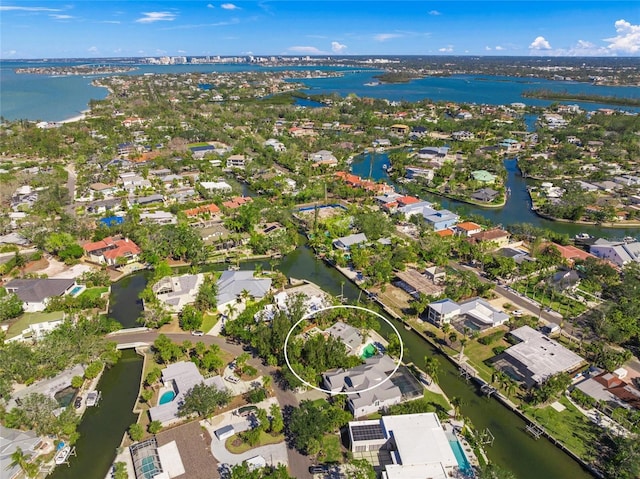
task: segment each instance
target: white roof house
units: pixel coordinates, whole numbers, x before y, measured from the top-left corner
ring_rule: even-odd
[[[176,312],[181,312],[185,305],[190,304],[195,302],[200,287],[204,281],[204,274],[187,274],[179,276],[165,277],[152,286],[152,290],[160,301],[170,310]]]
[[[270,291],[272,279],[268,278],[254,278],[254,271],[230,271],[228,270],[223,272],[217,283],[218,294],[217,295],[217,309],[222,312],[227,304],[233,301],[237,301],[245,289],[251,297],[258,299],[262,298]]]
[[[522,378],[525,382],[530,383],[540,384],[550,377],[563,372],[567,372],[577,369],[584,362],[583,358],[540,332],[528,326],[523,326],[510,332],[511,334],[521,342],[508,348],[504,353],[511,366]]]
[[[200,187],[201,186],[207,190],[211,191],[226,192],[231,192],[233,187],[224,181],[205,181],[200,183]]]
[[[371,451],[376,452],[382,448],[390,450],[391,454],[392,464],[387,464],[382,471],[382,477],[386,479],[445,479],[453,476],[458,463],[450,443],[450,439],[435,413],[420,413],[414,414],[391,416],[384,416],[379,419],[349,422],[349,433],[351,445],[351,451],[355,454]]]
[[[331,336],[342,341],[345,345],[349,354],[356,354],[362,345],[363,339],[362,335],[358,329],[346,324],[342,321],[338,321],[325,331],[327,333]]]
[[[172,388],[175,395],[172,401],[149,408],[149,413],[152,421],[157,420],[164,424],[170,423],[178,419],[179,406],[183,401],[186,394],[195,386],[202,383],[208,386],[214,386],[220,390],[226,389],[224,382],[220,376],[214,376],[205,380],[194,363],[182,361],[170,365],[162,371],[162,381],[164,385]]]
[[[621,267],[630,262],[640,262],[640,242],[636,241],[630,242],[611,242],[606,240],[598,239],[590,248],[590,253],[591,253],[600,258],[608,260]]]
[[[274,303],[266,305],[264,309],[258,312],[254,317],[257,321],[271,321],[275,316],[278,311],[287,313],[298,297],[302,298],[304,314],[308,314],[313,312],[318,311],[331,304],[326,293],[315,285],[311,283],[306,283],[301,285],[279,292],[273,296]]]
[[[445,299],[428,304],[427,317],[429,321],[437,325],[441,325],[459,317],[463,317],[477,326],[481,329],[486,329],[503,324],[509,320],[509,314],[494,307],[484,299],[478,298],[474,298],[462,303],[457,303],[449,299]]]
[[[339,249],[344,250],[349,250],[352,246],[367,242],[367,236],[363,233],[354,234],[339,238],[333,241],[333,246]]]

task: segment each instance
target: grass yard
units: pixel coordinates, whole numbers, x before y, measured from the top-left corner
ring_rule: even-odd
[[[551,288],[546,288],[542,289],[536,285],[535,280],[530,279],[512,284],[512,288],[540,303],[545,307],[547,307],[567,317],[574,317],[578,316],[587,310],[587,306]]]
[[[336,462],[342,462],[342,447],[341,443],[340,436],[335,434],[326,434],[322,439],[322,452],[324,453],[322,456],[322,461],[331,463]]]
[[[484,361],[495,356],[493,349],[498,346],[503,346],[508,347],[511,345],[503,339],[492,342],[490,345],[484,345],[475,340],[469,341],[465,346],[463,354],[469,358],[469,363],[477,370],[481,377],[487,381],[490,381],[494,371],[491,367],[485,364]]]
[[[602,430],[582,414],[564,397],[558,400],[566,408],[563,412],[558,412],[550,406],[542,408],[527,408],[525,411],[528,416],[532,417],[537,421],[552,435],[580,457],[587,459],[592,457],[593,451],[590,450],[590,445],[596,444],[598,436],[602,435]]]
[[[424,399],[429,402],[437,405],[442,407],[446,411],[450,411],[451,407],[444,396],[440,394],[425,389],[424,394]]]
[[[88,297],[92,299],[92,300],[97,298],[101,296],[101,295],[109,290],[109,288],[107,287],[96,287],[92,288],[89,288],[84,291],[79,295],[82,297]]]
[[[203,322],[200,329],[206,333],[212,329],[214,325],[218,322],[219,318],[219,314],[215,313],[215,314],[211,313],[208,313],[204,314]]]
[[[233,454],[240,454],[255,448],[271,444],[276,444],[284,441],[284,435],[280,434],[275,437],[261,430],[259,442],[254,447],[245,442],[236,434],[226,440],[225,445],[226,449]]]

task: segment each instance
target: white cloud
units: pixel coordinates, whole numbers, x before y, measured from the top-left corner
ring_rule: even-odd
[[[444,53],[449,53],[454,51],[452,50],[454,50],[452,45],[447,45],[449,46],[443,47],[438,49],[439,52]]]
[[[312,46],[293,46],[286,49],[288,50],[288,51],[297,53],[312,54],[323,54],[323,52],[317,48]]]
[[[104,20],[97,23],[110,24],[119,24],[122,22],[115,20]]]
[[[137,23],[153,23],[159,21],[173,21],[176,17],[175,13],[165,11],[163,12],[142,12],[143,17],[140,18],[135,21]]]
[[[232,3],[225,3],[221,5],[221,9],[222,8],[226,10],[234,10],[239,9],[241,8]]]
[[[15,56],[17,54],[17,50],[10,50],[3,53],[3,56]]]
[[[506,50],[506,48],[499,45],[495,47],[496,52],[497,51],[501,51]]]
[[[177,53],[184,54],[188,53],[187,52],[187,51],[179,49],[178,51],[177,49]]]
[[[339,43],[340,42],[334,41],[332,42],[331,43],[331,49],[334,53],[338,53],[338,54],[342,53],[347,49],[347,45]]]
[[[96,46],[92,46],[88,48],[87,51],[91,53],[96,53],[98,52],[98,48]]]
[[[208,8],[212,9],[216,7],[212,4],[207,4],[207,8]]]
[[[552,48],[549,42],[542,36],[538,36],[529,46],[529,49],[534,50],[551,50]]]
[[[436,10],[432,10],[428,12],[428,14],[433,16],[437,16],[441,15],[441,12],[440,12]]]
[[[487,51],[491,51],[492,49],[493,48],[489,46],[485,46],[485,50]]]
[[[60,14],[50,14],[49,16],[54,19],[57,20],[66,20],[73,19],[74,17],[70,15]]]
[[[42,11],[49,12],[58,12],[63,10],[57,9],[45,7],[34,7],[12,6],[0,6],[0,11],[15,11],[38,12]]]
[[[613,52],[632,53],[636,53],[640,52],[640,25],[634,25],[624,19],[620,19],[614,23],[616,30],[617,36],[609,38],[603,40],[611,43],[606,47]]]
[[[404,35],[397,33],[379,33],[381,34],[376,34],[374,37],[375,40],[379,42],[383,42],[388,40],[402,37]]]

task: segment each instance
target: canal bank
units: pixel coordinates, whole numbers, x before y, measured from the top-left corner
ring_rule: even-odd
[[[457,367],[449,361],[447,356],[442,355],[438,383],[449,398],[457,397],[462,399],[461,411],[463,416],[469,418],[478,431],[489,429],[495,438],[493,446],[487,447],[486,452],[491,461],[511,471],[520,479],[559,478],[585,479],[592,477],[580,465],[546,439],[534,440],[525,430],[529,423],[494,399],[482,395],[479,386],[462,378]],[[377,307],[366,300],[360,289],[348,280],[339,272],[315,257],[307,246],[299,246],[296,250],[281,259],[275,268],[288,277],[309,280],[336,296],[342,294],[351,301],[357,301],[359,297],[365,301],[361,303],[373,308]],[[412,362],[418,366],[423,364],[425,356],[438,356],[442,353],[417,332],[397,327],[405,346],[405,362]],[[137,296],[146,284],[146,272],[139,272],[129,277],[129,282],[117,286],[128,290],[118,295],[118,301],[112,307],[112,311],[124,313],[129,310],[128,322],[135,319],[131,313],[136,306]],[[265,271],[271,269],[271,264],[263,261],[241,263],[242,269],[254,269],[259,265]],[[136,395],[140,379],[139,375],[130,379],[128,386]],[[127,426],[136,419],[133,415],[113,445],[105,445],[107,449],[117,447]],[[220,270],[226,268],[224,264],[207,265],[206,270]],[[391,328],[383,323],[380,332],[386,336],[392,334]],[[129,415],[135,401],[135,397],[128,410]]]
[[[137,415],[132,412],[138,395],[138,386],[142,371],[143,358],[131,349],[123,351],[120,360],[112,367],[104,371],[96,389],[103,393],[99,405],[87,409],[78,428],[80,437],[75,446],[77,455],[69,458],[69,466],[59,465],[49,477],[51,479],[104,479],[115,457],[123,436],[129,426],[136,421]]]
[[[494,399],[483,396],[478,385],[462,378],[457,367],[443,353],[415,331],[399,327],[398,330],[405,346],[405,362],[412,362],[419,366],[424,364],[424,356],[441,356],[438,383],[449,398],[457,397],[462,400],[461,411],[463,416],[469,418],[478,432],[489,428],[495,439],[493,445],[486,448],[487,455],[491,461],[513,472],[518,479],[562,478],[585,479],[592,477],[581,465],[546,439],[534,439],[525,431],[529,422]],[[276,268],[288,277],[312,281],[323,289],[336,296],[343,294],[349,301],[356,301],[361,297],[361,304],[368,307],[377,308],[374,304],[366,300],[360,289],[344,277],[340,272],[314,257],[312,252],[307,246],[300,246],[292,253],[284,257]],[[381,325],[380,332],[387,337],[393,333],[391,328],[386,323]],[[255,269],[257,262],[242,263],[242,269]],[[269,264],[259,263],[264,270],[268,270]]]
[[[578,234],[585,233],[598,237],[613,239],[621,239],[626,236],[635,237],[640,236],[640,228],[628,227],[609,228],[599,225],[588,225],[559,222],[543,218],[531,209],[531,201],[527,186],[536,184],[536,181],[523,178],[517,165],[517,158],[504,159],[504,165],[507,172],[505,187],[510,190],[505,206],[501,208],[483,208],[459,201],[443,197],[426,191],[419,195],[422,199],[439,204],[441,208],[448,209],[462,215],[478,215],[485,218],[495,225],[499,225],[508,230],[510,226],[517,224],[528,224],[538,228],[542,228],[565,234],[573,237]],[[403,186],[395,183],[391,180],[382,165],[389,165],[389,159],[387,153],[370,154],[355,156],[351,165],[352,173],[362,177],[385,182],[403,192]]]

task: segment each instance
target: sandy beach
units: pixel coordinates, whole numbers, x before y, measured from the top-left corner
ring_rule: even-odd
[[[80,114],[61,121],[54,123],[60,123],[60,124],[76,122],[77,121],[84,120],[89,112],[91,111],[88,108],[87,110],[83,110]]]

